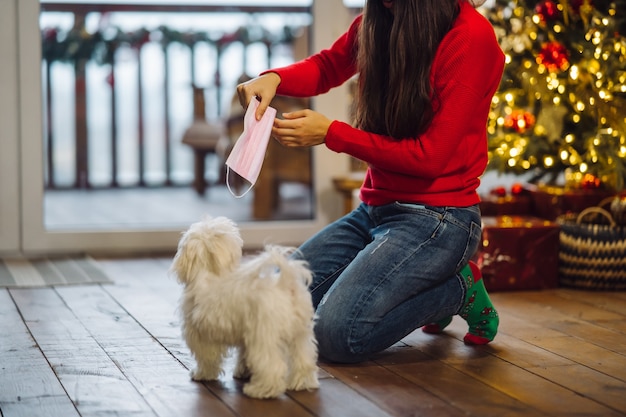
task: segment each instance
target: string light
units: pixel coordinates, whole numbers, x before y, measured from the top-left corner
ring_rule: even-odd
[[[506,57],[507,70],[500,88],[493,99],[488,125],[491,168],[520,173],[532,169],[534,174],[544,173],[546,178],[553,178],[553,174],[571,170],[567,178],[593,186],[597,183],[594,179],[602,178],[602,186],[621,188],[626,180],[626,39],[618,24],[619,19],[624,19],[626,0],[615,0],[611,6],[587,0],[574,4],[573,0],[543,0],[536,2],[496,0],[486,14],[493,24]]]

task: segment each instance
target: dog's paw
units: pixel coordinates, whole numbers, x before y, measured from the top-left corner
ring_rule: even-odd
[[[260,399],[265,399],[276,398],[285,392],[286,388],[283,384],[278,384],[274,385],[255,382],[256,383],[248,383],[244,385],[243,390],[244,394],[250,397]]]
[[[192,370],[191,369],[190,374],[192,380],[197,381],[208,381],[217,380],[219,377],[219,371],[217,372],[211,372],[198,368],[196,368]]]
[[[317,372],[317,370],[308,374],[294,375],[291,377],[288,385],[288,389],[296,391],[307,390],[313,390],[319,388],[319,382]]]

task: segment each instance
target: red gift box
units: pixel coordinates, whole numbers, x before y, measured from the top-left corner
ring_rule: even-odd
[[[509,195],[505,196],[487,195],[485,196],[481,196],[480,209],[483,216],[515,215],[531,215],[531,199],[529,195]]]
[[[529,216],[484,216],[483,221],[482,244],[475,258],[477,263],[481,269],[486,288],[490,291],[536,290],[557,287],[559,282],[559,225],[554,222]]]
[[[532,212],[534,216],[550,220],[555,220],[558,216],[569,213],[578,213],[589,207],[596,206],[609,197],[615,196],[616,192],[614,191],[599,189],[565,189],[564,187],[550,186],[538,186],[527,188],[532,200]]]

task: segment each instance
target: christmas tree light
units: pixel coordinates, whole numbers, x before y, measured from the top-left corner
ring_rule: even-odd
[[[500,88],[494,98],[489,123],[490,170],[519,174],[529,174],[529,181],[555,184],[563,180],[566,187],[623,189],[626,179],[626,0],[496,0],[494,5],[484,12],[491,22],[506,57],[506,67]]]

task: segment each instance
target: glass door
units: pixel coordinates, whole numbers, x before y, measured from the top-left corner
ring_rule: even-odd
[[[114,251],[172,250],[184,229],[205,214],[229,216],[238,222],[247,246],[253,248],[270,242],[297,245],[325,224],[342,214],[341,196],[333,189],[332,178],[348,171],[348,159],[319,146],[309,156],[311,173],[308,196],[297,182],[281,186],[278,211],[256,219],[254,198],[235,199],[222,185],[216,185],[221,162],[204,154],[201,178],[210,185],[201,190],[190,180],[198,166],[193,146],[179,143],[196,120],[190,118],[187,125],[162,120],[178,112],[193,115],[203,106],[203,122],[223,121],[229,99],[221,92],[204,85],[203,104],[191,99],[187,106],[182,99],[162,100],[140,89],[156,79],[167,85],[165,94],[174,95],[187,88],[192,96],[210,64],[187,53],[178,56],[178,61],[186,60],[197,73],[186,79],[166,78],[167,71],[172,76],[174,63],[155,65],[166,54],[179,54],[178,45],[189,41],[188,33],[176,28],[165,28],[150,15],[134,16],[134,22],[141,21],[147,29],[127,27],[119,32],[101,29],[116,16],[106,11],[72,19],[69,31],[46,29],[47,19],[58,18],[60,26],[73,3],[30,0],[13,1],[19,20],[15,28],[19,42],[14,52],[20,75],[18,83],[21,181],[21,244],[23,252]],[[313,106],[341,120],[347,117],[347,93],[338,89],[313,101]],[[98,43],[87,44],[99,49],[101,63],[73,63],[68,67],[68,54],[81,54],[72,45],[62,44],[75,35],[80,42],[93,41],[94,33],[99,33]],[[259,34],[224,33],[210,34],[207,44],[221,45],[235,36],[246,43]],[[70,129],[62,125],[63,111],[51,112],[51,107],[64,98],[71,102]],[[125,122],[134,113],[139,115],[134,126],[134,147],[124,148]],[[121,98],[111,100],[111,90],[101,92],[100,99],[83,93],[104,80]],[[320,0],[313,6],[313,14],[324,13],[326,23],[336,7],[331,0]],[[119,41],[124,44],[114,57],[120,66],[113,69],[107,50],[101,48],[105,37],[110,44]],[[312,45],[328,46],[332,40],[312,30]],[[94,136],[111,137],[113,131],[117,140],[103,145],[90,141]],[[56,46],[61,45],[65,50],[50,50],[45,42],[58,35]],[[163,143],[179,150],[164,158]],[[246,52],[243,60],[260,60],[258,52]],[[50,10],[61,7],[56,16],[42,17],[42,10]],[[215,50],[202,53],[203,45],[198,45],[197,56],[215,55]],[[113,105],[124,108],[118,117],[111,118]],[[260,194],[267,201],[276,190],[264,189]],[[146,168],[129,174],[124,165]],[[347,24],[344,20],[334,25],[344,31]],[[125,83],[142,77],[139,86]],[[216,82],[223,86],[227,79],[223,75]],[[211,102],[225,103],[208,109]],[[132,187],[124,187],[124,181],[134,183]],[[203,5],[192,2],[192,10]],[[156,127],[165,124],[165,133]],[[91,138],[86,143],[81,135]],[[226,47],[218,53],[228,53]],[[222,123],[221,128],[233,127]],[[171,169],[175,163],[180,169]],[[277,210],[275,201],[271,210]]]

